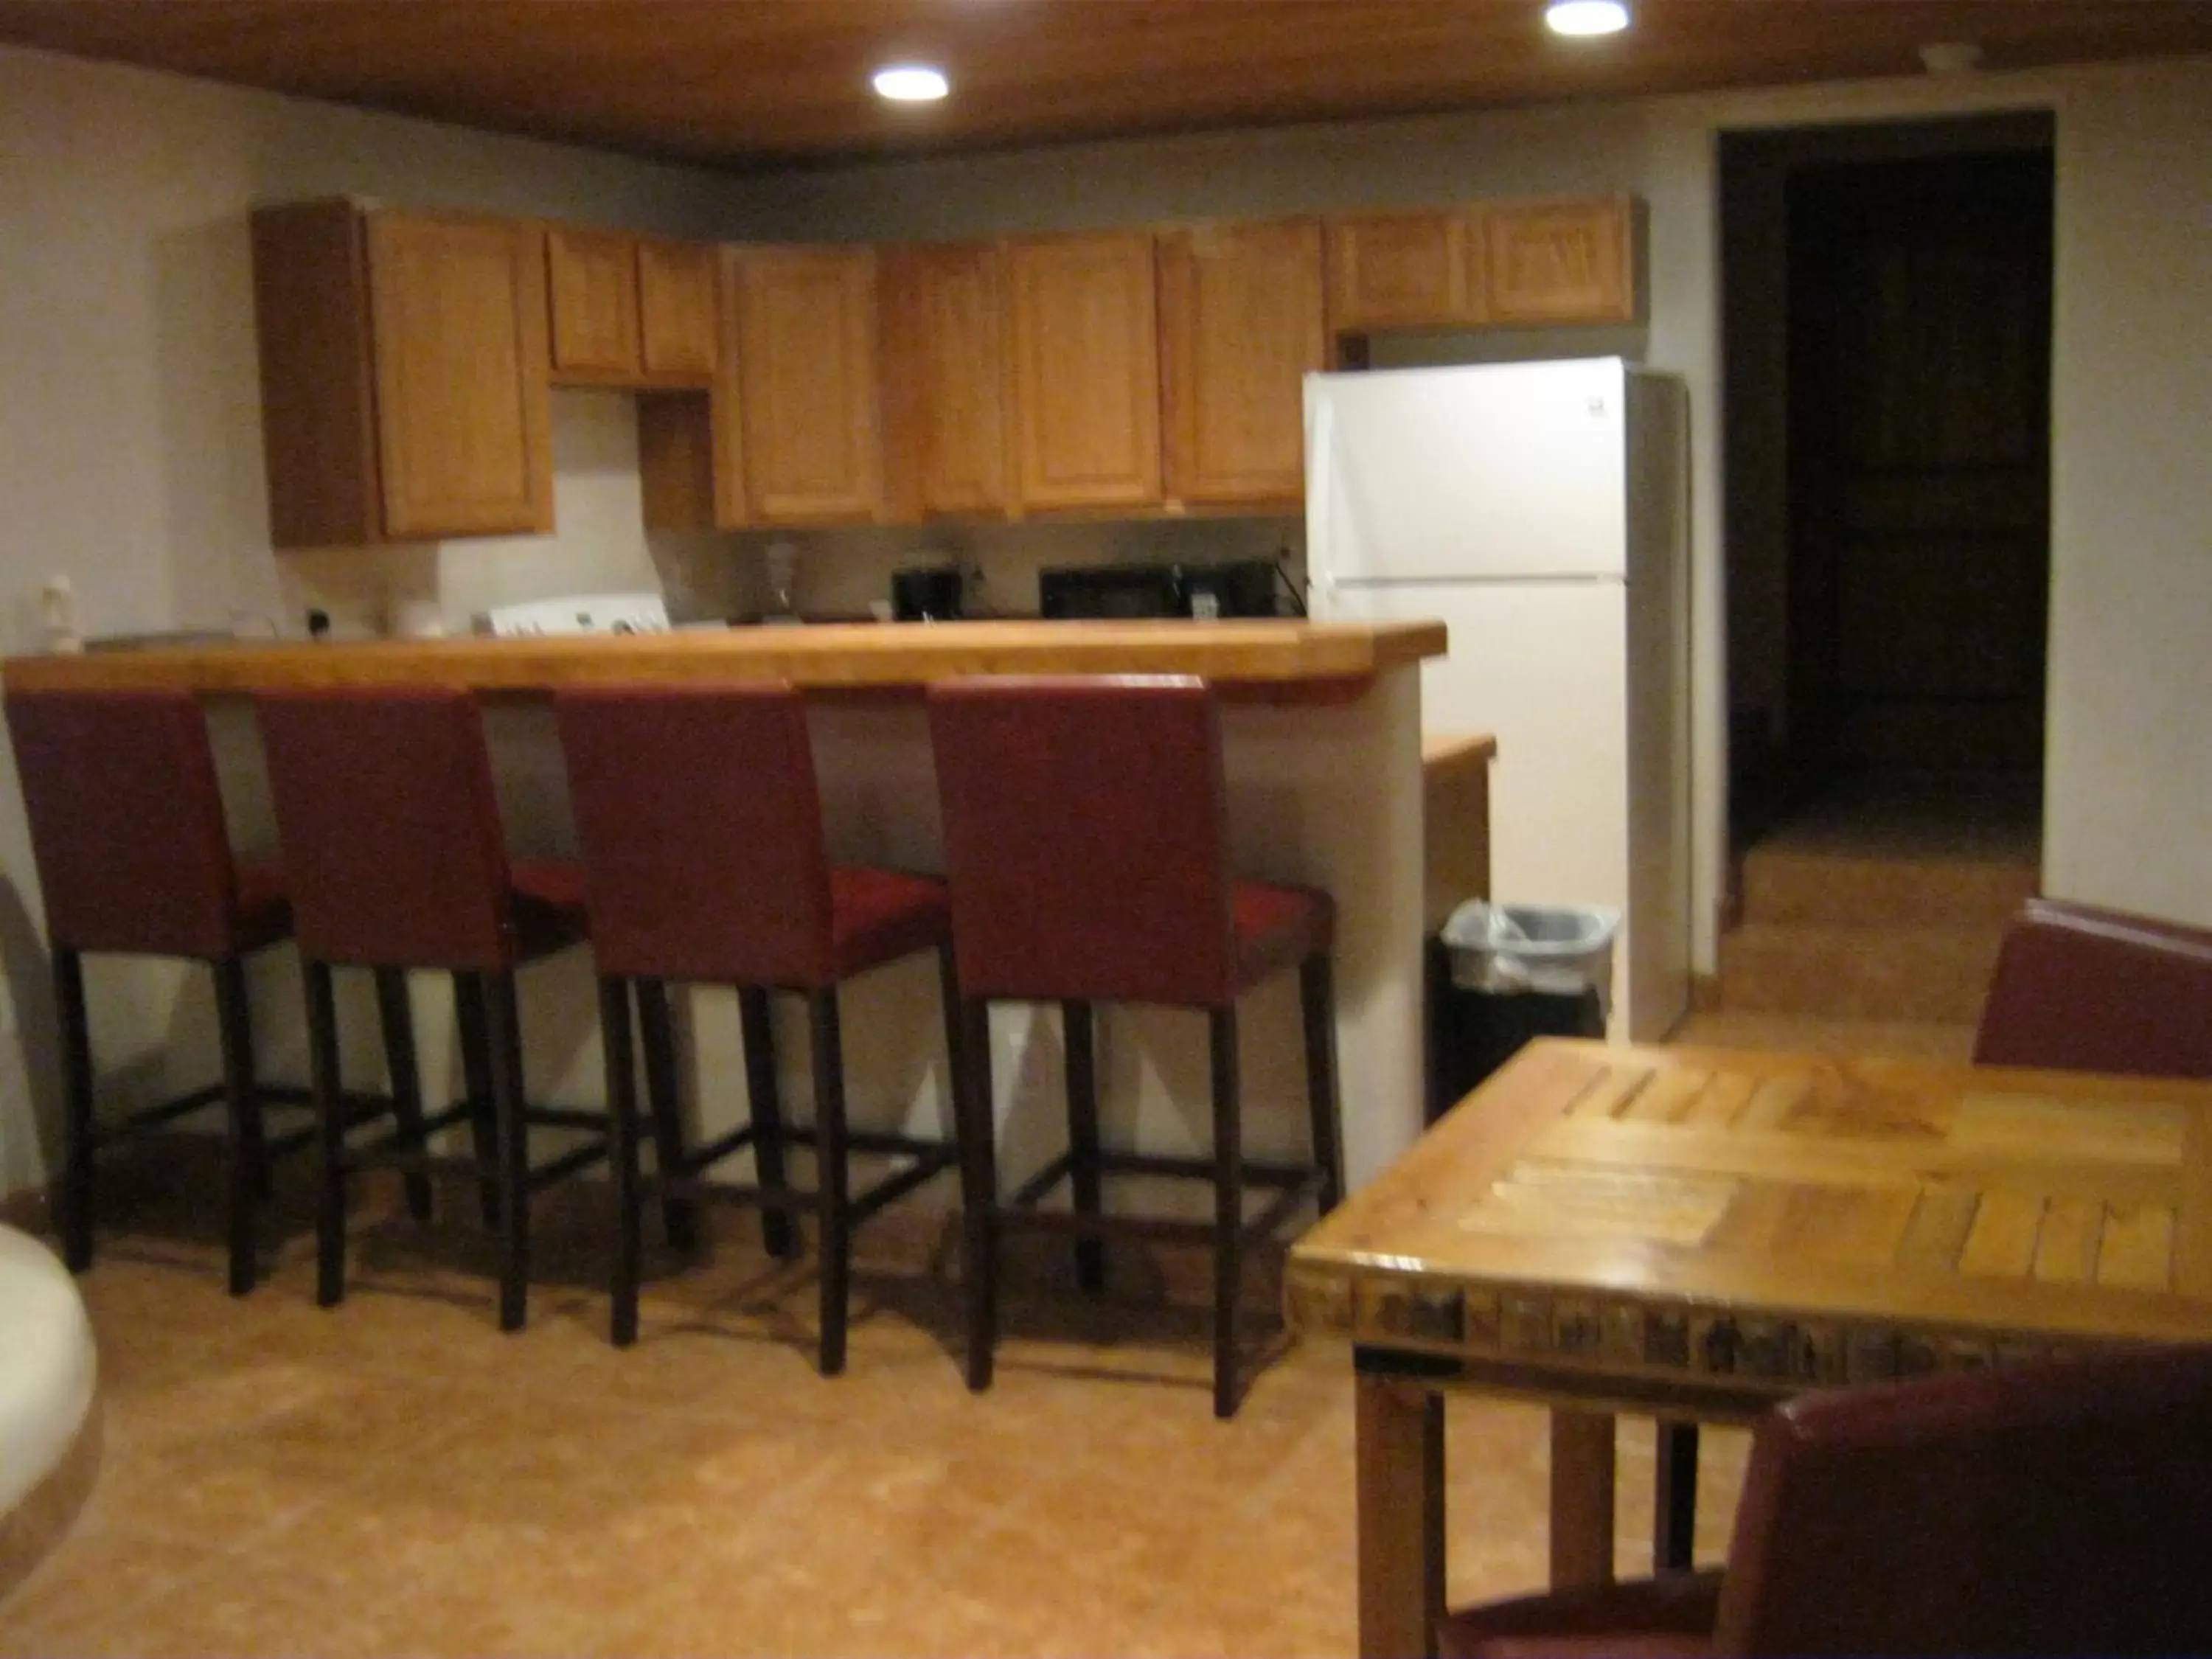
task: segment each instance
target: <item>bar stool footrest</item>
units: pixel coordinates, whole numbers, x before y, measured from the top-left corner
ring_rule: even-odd
[[[526,1183],[526,1191],[533,1194],[555,1184],[607,1158],[611,1150],[609,1141],[603,1139],[580,1146],[530,1170]]]
[[[349,1131],[386,1116],[393,1110],[395,1101],[388,1095],[346,1091],[340,1097],[343,1109],[343,1129]],[[268,1139],[267,1152],[272,1158],[312,1146],[319,1133],[315,1125],[309,1124]],[[300,1104],[308,1103],[311,1098],[309,1091],[301,1088]]]
[[[1207,1243],[1214,1240],[1215,1230],[1212,1221],[1112,1214],[1085,1215],[1075,1212],[1024,1208],[1000,1208],[993,1212],[997,1224],[1007,1230],[1039,1231],[1105,1238],[1152,1240],[1172,1243]]]
[[[1216,1174],[1212,1162],[1206,1158],[1102,1152],[1098,1162],[1102,1174],[1212,1182]],[[1322,1172],[1311,1166],[1246,1161],[1240,1167],[1243,1185],[1279,1190],[1300,1196],[1317,1188]],[[1034,1205],[1073,1173],[1075,1156],[1072,1152],[1060,1154],[1014,1190],[1002,1207],[1007,1210],[1022,1210]]]
[[[820,1202],[818,1192],[791,1188],[768,1188],[714,1182],[698,1173],[706,1164],[749,1144],[750,1128],[738,1131],[686,1158],[680,1176],[640,1175],[640,1201],[672,1198],[710,1201],[737,1207],[759,1208],[802,1215],[816,1212]],[[915,1161],[849,1198],[847,1206],[848,1225],[856,1225],[941,1172],[956,1167],[960,1158],[957,1145],[889,1133],[848,1136],[850,1151],[907,1156]],[[781,1138],[786,1141],[811,1142],[815,1137],[811,1130],[786,1130]]]

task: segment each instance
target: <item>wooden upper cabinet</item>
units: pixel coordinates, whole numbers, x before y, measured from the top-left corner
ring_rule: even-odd
[[[1008,506],[1005,252],[997,244],[886,248],[881,257],[880,306],[887,489],[892,517],[905,520],[950,515],[1002,514]]]
[[[707,244],[642,239],[637,243],[641,364],[647,376],[710,378],[718,366],[717,249]]]
[[[473,216],[365,210],[349,201],[324,201],[260,210],[252,216],[255,291],[272,539],[282,549],[543,532],[551,528],[546,278],[542,235],[534,226]]]
[[[1017,240],[1007,248],[1017,422],[1017,485],[1021,505],[1044,509],[1157,504],[1163,495],[1159,430],[1158,316],[1153,234],[1148,230]]]
[[[540,234],[532,228],[508,221],[425,216],[379,211],[368,217],[368,242],[386,532],[392,538],[548,531],[551,526],[545,289]]]
[[[1297,220],[1178,228],[1161,234],[1158,248],[1161,341],[1168,497],[1194,504],[1297,504],[1304,492],[1303,377],[1326,365],[1322,237],[1317,220]]]
[[[556,375],[632,377],[640,370],[640,300],[636,244],[631,236],[619,233],[555,227],[546,232],[547,270],[551,312],[551,364]]]
[[[705,385],[717,364],[715,249],[708,245],[639,237],[625,233],[555,226],[545,235],[551,313],[552,367],[555,379],[584,384],[646,386],[667,384]]]
[[[752,247],[730,249],[731,292],[737,324],[736,415],[742,429],[726,435],[741,442],[746,523],[799,525],[868,520],[879,516],[882,499],[877,357],[876,254],[867,246]]]
[[[1626,197],[1492,202],[1474,209],[1470,245],[1474,261],[1471,279],[1479,289],[1486,320],[1499,325],[1607,324],[1637,321],[1636,203]]]
[[[1329,221],[1329,325],[1338,332],[1358,332],[1388,328],[1461,325],[1480,321],[1478,291],[1470,287],[1467,216],[1457,208],[1359,215]]]

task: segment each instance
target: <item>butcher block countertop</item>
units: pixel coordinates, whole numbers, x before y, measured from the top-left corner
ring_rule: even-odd
[[[1467,775],[1486,775],[1486,769],[1497,755],[1497,741],[1491,734],[1432,734],[1424,737],[1423,762],[1425,775],[1431,784]]]
[[[1123,623],[1020,622],[751,627],[638,635],[573,635],[532,639],[466,638],[338,644],[262,643],[9,658],[3,666],[8,690],[171,688],[214,695],[313,687],[418,685],[526,694],[578,683],[775,678],[817,690],[908,688],[946,678],[979,674],[1190,674],[1251,690],[1253,696],[1362,684],[1377,674],[1445,653],[1446,629],[1441,622],[1369,625],[1317,624],[1287,620],[1216,623],[1176,621]]]

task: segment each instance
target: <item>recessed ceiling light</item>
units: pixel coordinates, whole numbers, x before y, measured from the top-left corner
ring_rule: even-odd
[[[932,66],[909,64],[887,66],[877,71],[872,78],[872,87],[878,95],[889,100],[899,102],[928,102],[944,99],[949,92],[949,82],[942,71]]]
[[[1615,33],[1626,28],[1630,21],[1629,7],[1622,0],[1553,0],[1546,13],[1546,21],[1553,33],[1571,36],[1593,36]]]

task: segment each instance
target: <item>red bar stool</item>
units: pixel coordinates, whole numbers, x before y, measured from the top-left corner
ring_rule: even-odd
[[[603,1130],[602,1114],[526,1104],[514,975],[520,965],[583,941],[580,871],[571,862],[508,861],[479,708],[466,692],[408,690],[264,693],[257,701],[303,965],[323,1172],[319,1214],[319,1302],[334,1306],[345,1294],[346,1175],[375,1164],[422,1173],[430,1164],[424,1137],[468,1118],[475,1127],[477,1174],[496,1208],[501,1245],[500,1327],[519,1330],[526,1322],[530,1195],[606,1155],[603,1135],[534,1168],[529,1163],[526,1130],[534,1126]],[[348,1146],[342,1114],[332,968],[343,964],[376,969],[386,1033],[408,1030],[405,969],[445,969],[454,975],[470,1097],[368,1146]],[[412,1084],[415,1061],[410,1032],[403,1069]]]
[[[805,705],[789,685],[740,684],[705,690],[652,687],[575,689],[555,699],[584,863],[592,947],[599,975],[622,1235],[613,1287],[612,1340],[626,1346],[637,1335],[641,1207],[646,1197],[714,1198],[761,1205],[767,1249],[780,1258],[797,1254],[788,1216],[811,1208],[821,1236],[820,1371],[836,1375],[844,1364],[852,1230],[960,1158],[957,1144],[848,1129],[838,987],[854,976],[923,950],[939,952],[955,1101],[960,1069],[946,895],[941,880],[829,862]],[[750,1103],[750,1122],[696,1152],[664,1138],[652,1178],[639,1173],[628,988],[636,987],[655,1122],[676,1121],[675,1067],[665,989],[670,981],[729,983],[738,988]],[[771,991],[804,994],[810,1013],[816,1120],[811,1130],[783,1121],[769,1008]],[[853,1152],[895,1155],[909,1161],[866,1192],[849,1192],[848,1161]],[[758,1181],[751,1188],[709,1182],[709,1169],[746,1146],[754,1150]],[[817,1189],[809,1194],[787,1184],[783,1154],[791,1143],[814,1148]]]
[[[1214,1410],[1228,1418],[1239,1402],[1235,1315],[1244,1246],[1273,1231],[1310,1193],[1325,1213],[1343,1191],[1334,1059],[1331,899],[1318,891],[1236,880],[1227,867],[1225,807],[1218,707],[1209,686],[1195,678],[970,679],[933,684],[928,700],[951,895],[963,1037],[977,1133],[966,1204],[971,1389],[988,1387],[995,1336],[994,1250],[1002,1228],[1037,1226],[1075,1234],[1079,1280],[1093,1292],[1103,1287],[1102,1239],[1113,1234],[1206,1239],[1214,1247]],[[1101,1150],[1092,1037],[1092,1004],[1108,1000],[1204,1008],[1210,1021],[1214,1147],[1210,1158],[1176,1158]],[[1063,1009],[1070,1149],[1000,1200],[993,1147],[988,1005],[998,1000],[1057,1000]],[[1300,973],[1313,1155],[1311,1165],[1257,1164],[1243,1157],[1236,1000],[1262,978],[1295,963]],[[1214,1186],[1212,1223],[1170,1222],[1102,1214],[1103,1175],[1188,1176]],[[1044,1212],[1037,1201],[1064,1178],[1072,1183],[1073,1213]],[[1243,1217],[1246,1183],[1279,1191],[1258,1218]]]
[[[263,1121],[264,1103],[303,1103],[307,1091],[257,1082],[244,959],[291,936],[291,912],[274,859],[237,860],[229,842],[204,714],[190,694],[160,691],[9,692],[6,707],[46,913],[64,1069],[65,1139],[59,1207],[65,1258],[73,1271],[90,1267],[94,1254],[96,1156],[101,1151],[220,1100],[225,1106],[228,1148],[228,1278],[234,1295],[252,1290],[256,1279],[255,1206],[268,1187],[267,1157],[305,1143],[305,1136],[269,1140]],[[94,1121],[93,1060],[81,957],[87,952],[179,957],[206,963],[215,981],[223,1079],[103,1127]]]

